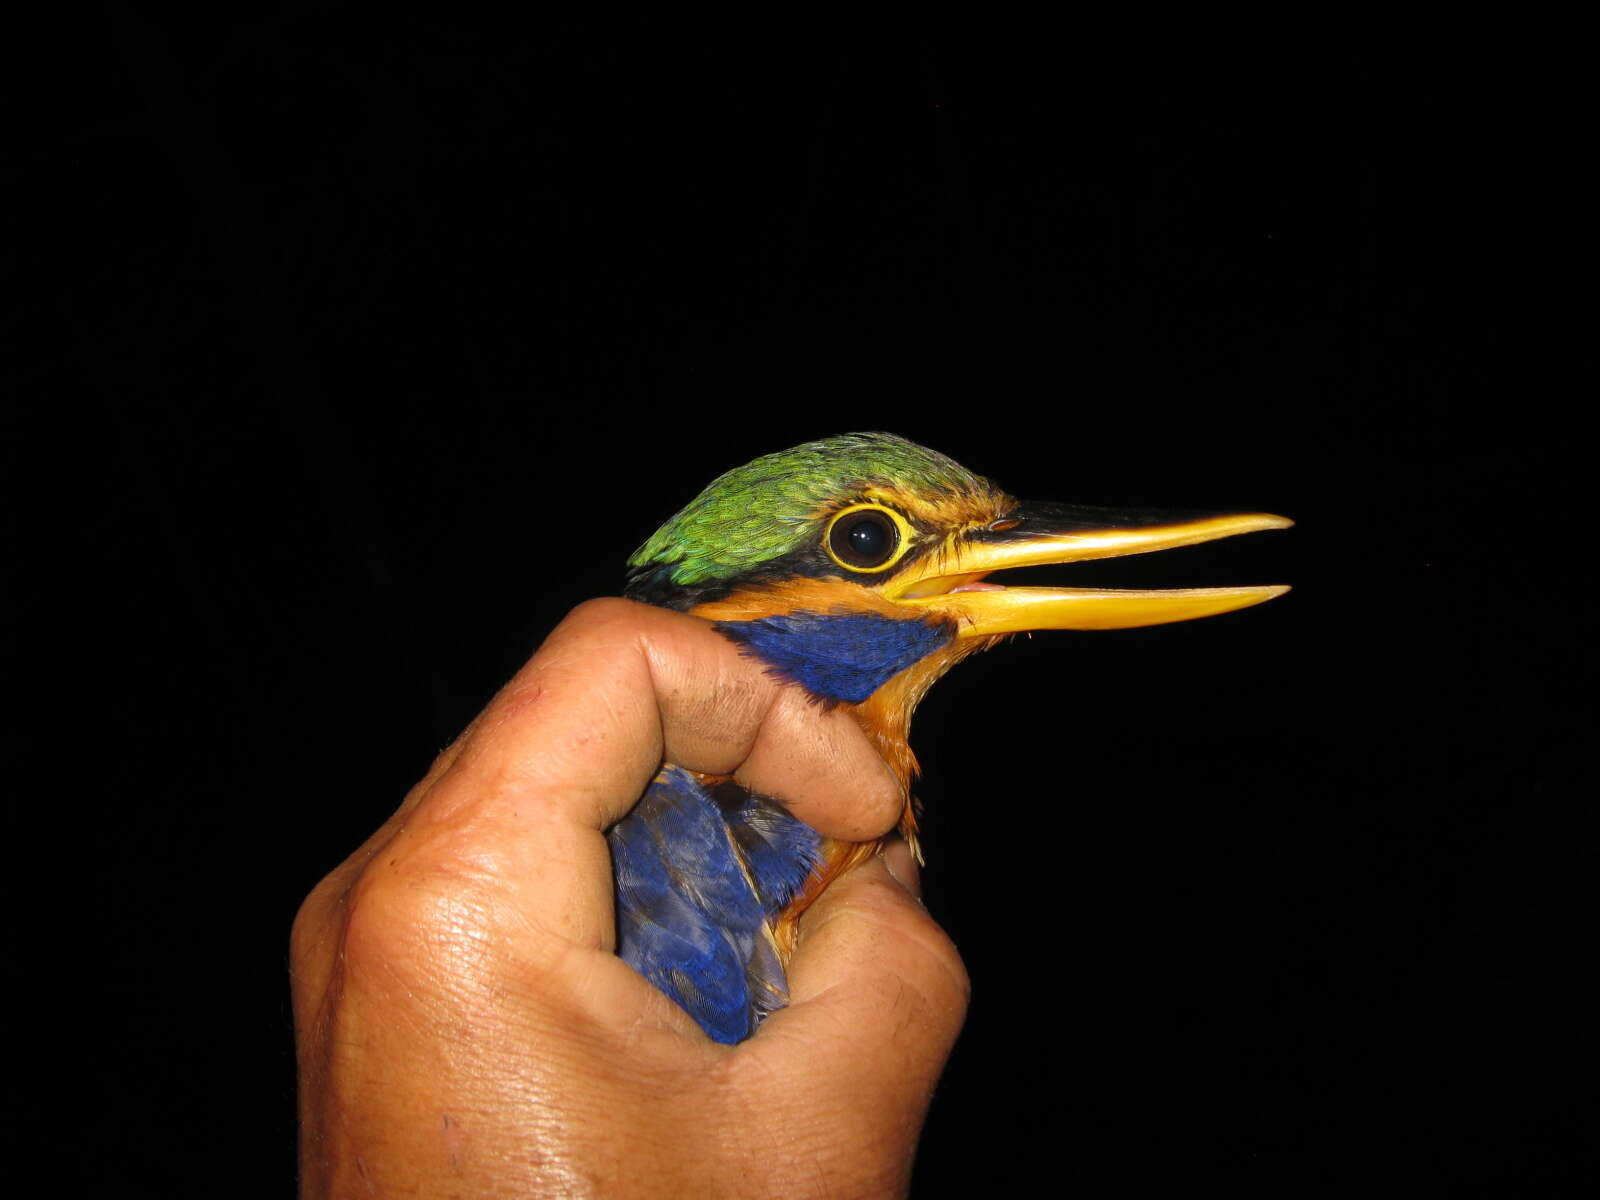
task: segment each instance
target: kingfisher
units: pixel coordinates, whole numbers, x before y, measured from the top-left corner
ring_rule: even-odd
[[[889,433],[855,433],[816,441],[756,459],[717,478],[631,555],[625,596],[704,618],[777,677],[804,690],[820,705],[846,707],[898,778],[905,799],[898,831],[921,861],[912,784],[919,767],[907,741],[913,713],[929,687],[963,658],[1020,632],[1130,628],[1211,616],[1265,602],[1289,590],[1284,586],[1130,590],[1004,586],[988,578],[995,571],[1145,553],[1293,524],[1279,515],[1122,510],[1019,501],[944,455]],[[751,792],[729,778],[696,773],[665,762],[637,805],[607,833],[614,870],[619,955],[690,1014],[712,1039],[730,1045],[750,1036],[765,1016],[787,1004],[785,967],[795,942],[798,918],[834,879],[879,851],[882,840],[859,843],[824,838],[790,814],[777,799]]]

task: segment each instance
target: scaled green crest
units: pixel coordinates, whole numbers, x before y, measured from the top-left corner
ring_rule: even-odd
[[[813,533],[814,516],[820,507],[869,486],[893,486],[922,493],[967,491],[985,487],[984,481],[944,455],[887,433],[856,433],[821,440],[762,457],[721,475],[638,549],[629,559],[630,567],[671,566],[671,582],[686,586],[732,577],[800,548]]]

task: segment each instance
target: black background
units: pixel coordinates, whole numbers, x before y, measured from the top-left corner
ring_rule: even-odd
[[[1108,53],[1100,39],[900,40],[874,45],[635,32],[628,45],[553,30],[284,12],[258,19],[121,20],[84,36],[45,108],[28,193],[44,198],[25,338],[59,347],[23,381],[67,417],[71,494],[92,504],[56,541],[93,548],[70,776],[95,780],[68,810],[91,919],[69,918],[95,1015],[63,1075],[91,1122],[75,1164],[107,1178],[238,1195],[292,1188],[294,1080],[286,971],[287,928],[303,893],[358,844],[569,607],[619,588],[625,555],[712,476],[759,454],[844,430],[888,429],[934,446],[1027,498],[1283,512],[1296,529],[1073,572],[1084,583],[1292,582],[1285,600],[1208,622],[1121,633],[1039,635],[970,661],[937,688],[919,714],[930,907],[960,945],[975,980],[972,1016],[930,1113],[916,1190],[939,1196],[975,1174],[1007,1192],[1037,1181],[1314,1184],[1347,1173],[1450,1182],[1564,1177],[1589,1160],[1577,1074],[1594,1044],[1579,882],[1593,866],[1593,804],[1567,764],[1579,726],[1557,695],[1577,652],[1534,535],[1553,519],[1542,421],[1515,330],[1533,298],[1522,268],[1539,253],[1527,132],[1494,72],[1441,73],[1430,60],[1313,68],[1287,50],[1236,66]]]

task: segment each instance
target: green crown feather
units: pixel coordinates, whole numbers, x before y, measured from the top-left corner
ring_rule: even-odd
[[[634,578],[650,575],[686,587],[728,579],[801,548],[815,534],[818,509],[864,488],[890,486],[928,494],[983,490],[989,484],[944,455],[888,433],[853,433],[825,439],[761,457],[720,476],[639,548],[628,560]]]

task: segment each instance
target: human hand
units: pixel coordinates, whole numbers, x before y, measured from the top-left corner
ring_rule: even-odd
[[[858,1196],[903,1194],[927,1103],[965,1015],[968,979],[956,949],[919,904],[914,860],[900,842],[832,885],[802,918],[789,976],[791,1002],[736,1047],[713,1043],[683,1011],[616,957],[611,864],[603,832],[628,812],[664,759],[783,799],[794,813],[826,835],[862,841],[892,829],[902,804],[899,785],[847,713],[821,711],[797,688],[780,685],[702,620],[618,599],[579,606],[412,790],[395,815],[309,895],[295,922],[291,955],[300,1083],[302,1194],[310,1199],[351,1195]]]

